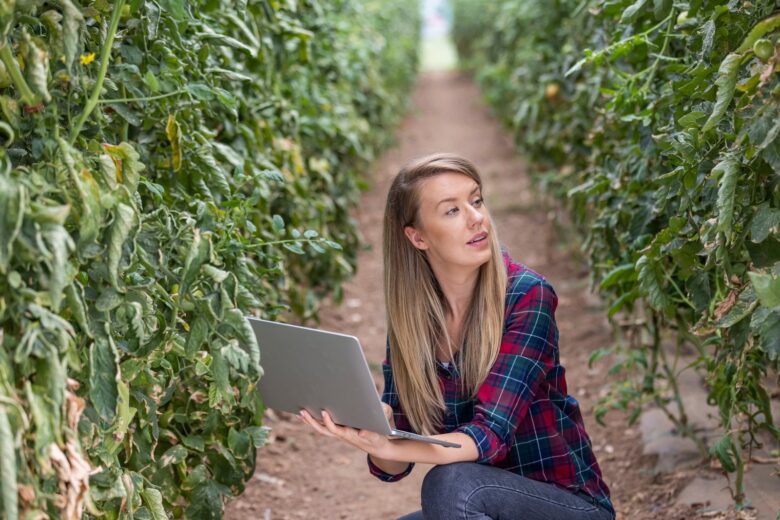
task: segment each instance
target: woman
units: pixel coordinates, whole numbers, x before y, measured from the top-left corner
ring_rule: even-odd
[[[415,462],[435,464],[424,479],[421,494],[422,510],[402,518],[407,519],[561,519],[605,520],[614,518],[614,511],[576,401],[567,392],[563,366],[559,364],[558,333],[554,315],[558,299],[551,285],[539,274],[512,260],[500,244],[483,199],[481,179],[473,164],[457,155],[442,153],[419,158],[402,168],[391,185],[385,210],[383,243],[388,337],[387,357],[384,363],[385,388],[382,397],[390,421],[397,429],[412,431],[460,444],[461,448],[449,448],[412,440],[391,440],[377,433],[336,425],[325,411],[319,419],[301,411],[302,419],[320,433],[340,439],[366,452],[370,473],[385,481],[395,481],[409,474]]]

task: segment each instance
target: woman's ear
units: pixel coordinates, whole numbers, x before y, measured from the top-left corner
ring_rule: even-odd
[[[414,247],[420,250],[425,250],[429,247],[427,243],[422,237],[419,231],[411,226],[406,226],[404,229],[404,233]]]

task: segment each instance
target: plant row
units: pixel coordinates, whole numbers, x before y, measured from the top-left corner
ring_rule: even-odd
[[[362,173],[390,139],[416,72],[419,25],[416,0],[386,3],[375,0],[113,1],[32,0],[0,4],[0,427],[0,518],[220,518],[225,497],[240,493],[254,469],[256,451],[267,439],[257,385],[262,373],[262,350],[243,316],[317,318],[318,300],[331,293],[340,300],[342,283],[352,274],[361,240],[349,212],[370,179]]]
[[[598,406],[597,418],[612,407],[624,409],[633,423],[646,403],[660,405],[681,433],[694,437],[704,454],[714,454],[726,472],[735,472],[735,500],[744,502],[744,451],[760,445],[759,431],[777,443],[780,435],[769,405],[777,386],[778,356],[780,352],[780,50],[780,9],[775,1],[735,2],[700,0],[509,0],[497,2],[456,1],[454,36],[464,65],[474,71],[486,95],[504,122],[514,130],[517,144],[535,163],[537,183],[565,201],[583,236],[582,248],[591,266],[592,284],[609,303],[608,318],[624,333],[617,345],[597,351],[593,359],[614,352],[612,371],[624,374]],[[699,371],[706,384],[709,404],[716,406],[722,431],[714,441],[706,443],[688,420],[678,383],[680,371],[690,368]]]

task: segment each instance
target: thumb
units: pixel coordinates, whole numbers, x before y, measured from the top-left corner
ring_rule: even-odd
[[[388,420],[391,424],[392,425],[394,424],[393,411],[392,407],[386,403],[383,402],[382,405],[383,409]]]

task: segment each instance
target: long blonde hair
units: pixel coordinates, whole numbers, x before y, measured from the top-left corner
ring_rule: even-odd
[[[476,167],[469,161],[452,153],[437,153],[414,160],[404,166],[394,178],[387,197],[384,219],[383,253],[384,259],[384,287],[391,360],[394,380],[401,406],[414,429],[426,435],[435,434],[440,426],[445,405],[436,370],[436,347],[443,340],[452,353],[452,341],[446,327],[445,315],[450,309],[425,253],[413,246],[404,233],[404,227],[417,223],[420,200],[418,187],[422,180],[444,173],[456,173],[468,176],[482,188],[482,182]],[[491,259],[480,267],[476,285],[462,325],[462,344],[456,367],[461,376],[462,390],[473,398],[498,356],[504,323],[504,305],[507,275],[495,227],[491,226],[490,239]]]

